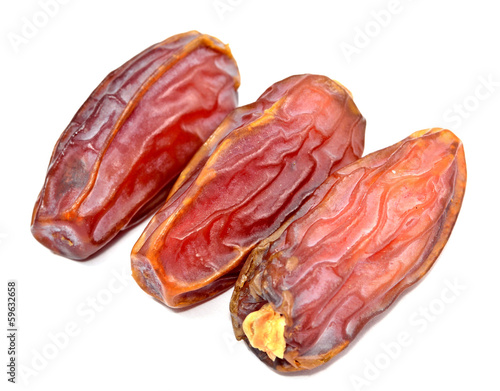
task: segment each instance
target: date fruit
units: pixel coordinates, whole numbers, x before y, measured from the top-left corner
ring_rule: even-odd
[[[324,76],[308,74],[293,76],[274,84],[254,103],[235,109],[224,121],[197,153],[181,174],[174,186],[165,205],[156,213],[134,247],[131,255],[133,276],[144,291],[171,307],[182,307],[203,301],[233,286],[244,259],[253,247],[279,227],[286,219],[333,171],[359,158],[363,151],[365,121],[355,105],[350,94],[343,86]]]
[[[344,349],[370,320],[390,306],[399,295],[422,278],[433,264],[447,241],[458,216],[466,186],[466,166],[462,142],[449,130],[435,128],[415,133],[395,145],[371,154],[339,170],[327,179],[284,225],[255,247],[244,264],[231,299],[230,309],[235,336],[245,341],[259,358],[278,371],[295,371],[315,368],[325,363]]]
[[[239,85],[239,72],[229,48],[213,37],[192,31],[174,36],[145,50],[108,75],[83,104],[57,142],[50,161],[45,181],[34,208],[31,229],[35,238],[55,253],[77,260],[85,259],[100,249],[124,229],[136,223],[155,210],[164,202],[175,179],[195,153],[226,116],[237,104],[237,89]]]

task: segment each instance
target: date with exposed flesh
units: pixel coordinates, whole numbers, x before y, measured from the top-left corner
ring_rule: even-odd
[[[366,156],[332,174],[278,230],[257,245],[246,260],[235,287],[230,306],[234,331],[237,339],[244,339],[258,357],[277,371],[296,371],[315,368],[325,363],[349,345],[368,321],[389,307],[399,295],[422,278],[433,264],[450,236],[461,206],[466,184],[466,166],[462,142],[449,130],[435,128],[414,133],[399,143]]]

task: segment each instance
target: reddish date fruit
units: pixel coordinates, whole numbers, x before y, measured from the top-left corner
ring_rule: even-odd
[[[193,31],[172,37],[147,49],[107,76],[79,110],[59,139],[52,154],[45,182],[34,208],[31,229],[36,239],[54,252],[72,259],[85,259],[100,249],[121,231],[139,221],[163,203],[175,179],[194,154],[236,104],[239,75],[236,63],[227,47],[216,38]]]
[[[339,170],[327,179],[284,225],[255,248],[245,263],[235,287],[230,306],[236,338],[245,340],[262,361],[280,371],[295,371],[314,368],[329,360],[345,348],[356,336],[367,322],[383,311],[404,291],[423,277],[435,261],[449,237],[460,209],[466,185],[466,166],[462,143],[452,132],[440,128],[415,133],[399,143],[369,155]]]
[[[355,105],[349,92],[339,84],[324,76],[298,74],[272,85],[256,102],[233,111],[208,140],[181,174],[164,206],[157,212],[134,247],[132,253],[133,276],[144,291],[171,307],[183,307],[210,298],[234,285],[243,260],[254,246],[278,227],[331,172],[359,158],[363,151],[365,122]]]

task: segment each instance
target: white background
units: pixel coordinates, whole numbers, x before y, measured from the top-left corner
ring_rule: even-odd
[[[421,0],[299,1],[228,0],[184,1],[149,0],[131,1],[67,0],[47,11],[41,5],[49,0],[2,1],[0,14],[2,32],[0,72],[1,87],[0,298],[1,336],[0,389],[7,389],[6,301],[8,278],[18,281],[18,363],[17,388],[38,390],[139,389],[201,389],[211,385],[223,390],[271,389],[276,390],[438,390],[500,390],[498,369],[500,344],[498,305],[500,265],[498,251],[498,166],[500,83],[500,22],[496,1]],[[193,29],[216,36],[230,46],[241,71],[240,104],[252,103],[270,84],[296,73],[321,73],[341,82],[352,91],[356,104],[367,120],[365,154],[390,145],[419,129],[437,126],[450,128],[463,140],[468,166],[468,185],[462,211],[448,245],[427,277],[352,345],[344,355],[317,371],[291,376],[279,375],[265,366],[240,342],[234,341],[228,308],[231,291],[190,310],[174,311],[146,296],[130,277],[129,254],[145,223],[127,232],[90,262],[77,263],[52,254],[31,236],[29,228],[33,205],[41,187],[52,148],[70,119],[99,82],[112,70],[147,47],[170,36]],[[407,338],[403,347],[399,341],[401,334]]]

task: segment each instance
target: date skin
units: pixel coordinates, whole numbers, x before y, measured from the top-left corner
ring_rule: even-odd
[[[207,141],[181,174],[164,206],[155,215],[134,247],[131,255],[133,276],[144,291],[171,307],[185,307],[205,300],[233,286],[243,261],[254,246],[280,226],[285,220],[333,171],[359,158],[363,151],[365,121],[355,105],[350,94],[343,86],[324,76],[307,74],[293,76],[274,84],[254,103],[234,110]]]
[[[145,50],[108,75],[94,91],[76,114],[56,144],[49,165],[45,181],[34,208],[31,227],[32,234],[41,243],[57,254],[76,260],[86,259],[107,244],[122,230],[128,228],[156,210],[165,200],[172,185],[183,168],[229,112],[237,106],[238,69],[228,47],[215,38],[192,31],[171,37]]]
[[[357,335],[367,322],[390,306],[399,295],[422,278],[433,264],[447,241],[459,213],[466,186],[466,166],[462,142],[449,130],[435,128],[414,133],[402,142],[369,155],[339,170],[328,178],[287,222],[254,249],[245,263],[235,287],[230,306],[234,331],[237,339],[243,339],[260,359],[278,371],[296,371],[315,368],[325,363],[345,348]]]

